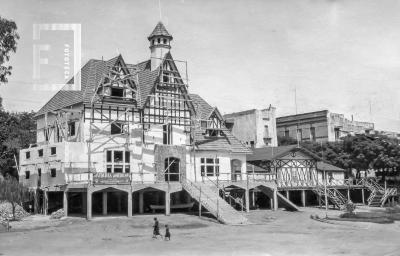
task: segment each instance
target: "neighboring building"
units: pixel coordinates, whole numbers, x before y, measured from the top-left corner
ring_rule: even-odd
[[[373,135],[377,135],[386,136],[393,139],[397,139],[400,140],[400,133],[396,132],[388,131],[375,130],[370,133]]]
[[[246,157],[251,151],[230,133],[217,109],[212,107],[198,95],[190,95],[183,79],[170,52],[172,37],[160,21],[148,39],[150,43],[151,58],[138,64],[127,64],[121,55],[109,60],[89,60],[81,69],[81,91],[61,90],[42,107],[36,115],[37,127],[37,144],[20,151],[20,182],[40,191],[35,198],[35,211],[42,207],[45,213],[64,207],[67,214],[76,213],[85,213],[89,219],[95,214],[123,213],[129,215],[162,209],[167,214],[173,209],[193,207],[193,201],[198,199],[199,187],[204,185],[196,182],[204,180],[215,180],[224,173],[231,180],[245,180],[246,170]],[[228,223],[243,223],[243,217],[221,201],[218,207],[225,207],[224,213],[216,209],[217,205],[210,201],[214,196],[210,189],[203,187],[201,203],[222,221]]]
[[[327,109],[322,111],[312,112],[294,115],[279,117],[276,120],[277,130],[278,137],[288,137],[302,141],[337,141],[346,135],[363,134],[369,134],[374,128],[374,123],[356,121],[345,118],[343,114],[338,114],[330,112]]]
[[[238,139],[248,146],[252,148],[257,148],[273,146],[277,146],[277,136],[275,116],[275,108],[269,105],[269,108],[260,110],[256,109],[233,113],[224,115],[226,125]]]
[[[248,167],[247,168],[253,179],[263,178],[268,175],[271,179],[276,180],[278,191],[284,193],[289,200],[299,206],[314,205],[318,204],[317,195],[321,192],[316,189],[325,183],[325,176],[327,180],[326,183],[329,188],[335,190],[340,197],[342,195],[337,191],[345,189],[349,184],[345,182],[345,170],[328,163],[313,153],[301,147],[294,145],[287,146],[260,148],[253,149],[253,154],[247,156]],[[360,198],[358,194],[354,194],[351,200],[363,201],[364,199]],[[256,200],[265,196],[261,193],[255,193]],[[362,186],[352,186],[352,188],[364,189]]]

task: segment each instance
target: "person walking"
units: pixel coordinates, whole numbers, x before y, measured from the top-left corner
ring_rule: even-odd
[[[171,235],[169,230],[169,226],[167,225],[165,225],[165,230],[166,228],[165,235],[165,240],[168,240],[169,242]]]
[[[159,227],[159,223],[157,219],[158,218],[154,218],[153,233],[153,238],[157,238],[157,236],[161,236],[162,239],[163,237],[160,233]]]

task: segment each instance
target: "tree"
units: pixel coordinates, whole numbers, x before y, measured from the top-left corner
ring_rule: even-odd
[[[12,66],[3,65],[9,61],[11,52],[16,52],[17,46],[17,41],[19,38],[17,31],[17,26],[15,22],[11,20],[3,19],[5,18],[0,17],[0,84],[8,82],[7,76],[11,75]]]
[[[291,137],[285,137],[287,136],[281,137],[283,136],[279,136],[277,137],[278,143],[279,146],[292,145],[297,144],[297,140]]]
[[[0,110],[0,171],[4,176],[8,173],[15,177],[18,177],[15,166],[15,162],[14,155],[18,160],[19,149],[28,147],[31,144],[35,143],[36,137],[36,126],[34,118],[35,113],[33,112],[12,113]]]
[[[10,203],[12,207],[12,210],[13,220],[16,220],[16,216],[15,214],[17,205],[22,205],[26,201],[31,199],[32,195],[28,188],[23,185],[24,184],[19,183],[17,179],[13,177],[9,176],[8,177],[1,181],[0,182],[0,201],[6,201]]]

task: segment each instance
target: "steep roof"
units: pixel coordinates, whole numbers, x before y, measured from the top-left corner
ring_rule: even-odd
[[[158,22],[152,33],[147,37],[149,38],[147,39],[152,40],[150,39],[156,36],[162,36],[169,37],[171,39],[173,38],[171,34],[169,34],[169,33],[166,29],[162,22]]]
[[[59,91],[37,112],[36,117],[46,113],[68,107],[79,103],[90,104],[95,93],[96,88],[103,76],[108,71],[110,67],[115,65],[119,61],[123,61],[122,55],[117,56],[105,61],[93,59],[89,60],[81,69],[81,90],[77,91],[67,90],[68,85]],[[159,73],[159,69],[151,71],[150,59],[137,64],[125,64],[128,68],[129,72],[133,73],[135,78],[135,82],[138,88],[138,107],[142,108],[144,105],[154,85]],[[72,79],[69,83],[73,83]]]
[[[197,150],[226,151],[234,153],[240,153],[249,154],[253,152],[239,141],[229,130],[224,127],[222,128],[223,136],[210,137],[204,134],[204,130],[200,127],[196,126],[195,131],[195,144]],[[212,107],[202,98],[196,94],[190,94],[189,97],[193,102],[196,113],[196,118],[204,120],[208,119],[213,112],[218,110]]]
[[[247,155],[247,161],[251,163],[255,161],[271,161],[279,158],[284,156],[292,151],[298,151],[302,152],[311,157],[317,161],[317,170],[335,171],[339,171],[343,172],[344,170],[338,167],[332,165],[328,163],[320,157],[312,152],[306,149],[301,147],[297,147],[297,145],[290,145],[288,146],[269,147],[261,148],[257,148],[253,149],[253,154]]]

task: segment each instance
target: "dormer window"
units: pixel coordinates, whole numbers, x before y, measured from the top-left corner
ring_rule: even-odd
[[[114,97],[123,97],[124,93],[124,89],[122,88],[117,88],[113,87],[112,89],[111,87],[111,96]]]
[[[163,39],[163,44],[167,44],[167,39]]]
[[[157,42],[159,45],[161,41],[160,42],[160,38],[159,39],[158,37]]]
[[[155,42],[155,41],[153,38],[152,43],[153,46]]]

